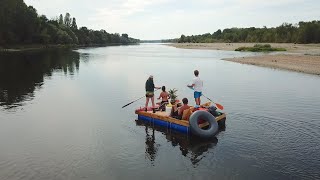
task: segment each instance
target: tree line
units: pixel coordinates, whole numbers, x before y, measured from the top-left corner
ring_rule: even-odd
[[[58,18],[49,19],[44,15],[38,15],[36,10],[34,7],[26,5],[23,0],[0,0],[0,46],[20,45],[37,44],[64,44],[87,45],[123,44],[136,43],[140,41],[138,39],[130,38],[127,34],[109,33],[104,30],[93,30],[86,27],[77,28],[76,18],[67,13],[63,17],[62,13]]]
[[[208,33],[200,35],[195,35],[189,36],[181,35],[181,37],[176,39],[165,40],[162,42],[195,43],[203,43],[226,42],[233,43],[240,42],[263,43],[301,43],[305,44],[310,43],[320,43],[320,21],[312,21],[308,22],[300,22],[294,25],[293,24],[285,23],[277,27],[273,28],[268,28],[264,26],[263,28],[257,28],[253,27],[247,28],[233,28],[221,30],[220,29],[213,33],[212,34]]]

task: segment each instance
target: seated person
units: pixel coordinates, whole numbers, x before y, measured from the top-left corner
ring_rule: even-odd
[[[157,98],[160,99],[162,98],[162,100],[160,104],[160,108],[162,111],[166,111],[166,104],[168,104],[168,100],[170,97],[168,92],[166,92],[166,90],[165,86],[162,86],[162,92],[161,92],[159,97]]]
[[[183,104],[179,109],[178,111],[178,115],[179,119],[182,119],[182,117],[184,110],[186,110],[190,108],[190,106],[188,104],[188,99],[187,98],[183,98],[182,100]]]
[[[178,111],[180,106],[182,105],[180,103],[172,102],[171,101],[172,106],[171,113],[170,112],[170,117],[172,117],[178,119],[179,119]]]

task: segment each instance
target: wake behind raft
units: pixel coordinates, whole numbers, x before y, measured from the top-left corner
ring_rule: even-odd
[[[182,133],[194,135],[203,138],[209,138],[214,136],[218,133],[219,129],[225,128],[226,114],[215,110],[215,108],[212,112],[211,105],[211,101],[202,105],[198,108],[192,107],[187,111],[183,113],[189,113],[189,117],[188,114],[185,119],[180,120],[172,117],[170,117],[170,109],[168,108],[164,111],[159,111],[150,108],[146,112],[143,107],[134,111],[138,115],[138,119],[151,123],[151,124],[166,127],[170,129],[178,131]]]

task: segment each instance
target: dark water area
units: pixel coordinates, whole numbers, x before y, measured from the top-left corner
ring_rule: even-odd
[[[72,75],[79,70],[79,54],[75,52],[68,50],[47,50],[49,51],[31,52],[24,52],[4,53],[0,54],[0,81],[1,83],[0,106],[6,109],[9,109],[23,105],[23,102],[33,99],[34,95],[34,91],[41,88],[46,77],[51,77],[53,73],[59,71],[68,74]]]
[[[37,52],[7,53],[0,54],[0,179],[8,180],[25,179],[259,179],[320,179],[320,77],[312,75],[234,63],[220,60],[224,58],[250,56],[255,54],[223,51],[179,49],[157,44],[143,44],[132,46],[119,46],[73,50],[54,50]],[[204,140],[138,121],[133,111],[144,104],[144,99],[122,109],[124,105],[144,95],[144,82],[151,73],[155,78],[155,84],[178,89],[178,98],[188,97],[190,104],[194,105],[192,92],[185,86],[192,81],[194,69],[199,69],[201,77],[204,81],[204,94],[223,105],[227,114],[226,128],[210,139]]]

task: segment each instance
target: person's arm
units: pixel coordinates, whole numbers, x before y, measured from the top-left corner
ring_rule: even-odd
[[[187,87],[192,88],[194,88],[192,87],[196,84],[191,84],[193,85],[187,85]]]
[[[161,87],[157,87],[153,84],[154,89],[161,89]]]
[[[191,85],[186,85],[190,88],[193,88],[195,85],[195,80],[194,78]]]
[[[182,115],[183,111],[183,108],[181,106],[178,110],[178,115]]]
[[[162,93],[160,93],[159,97],[156,99],[160,100],[160,99],[162,96],[161,97]]]

